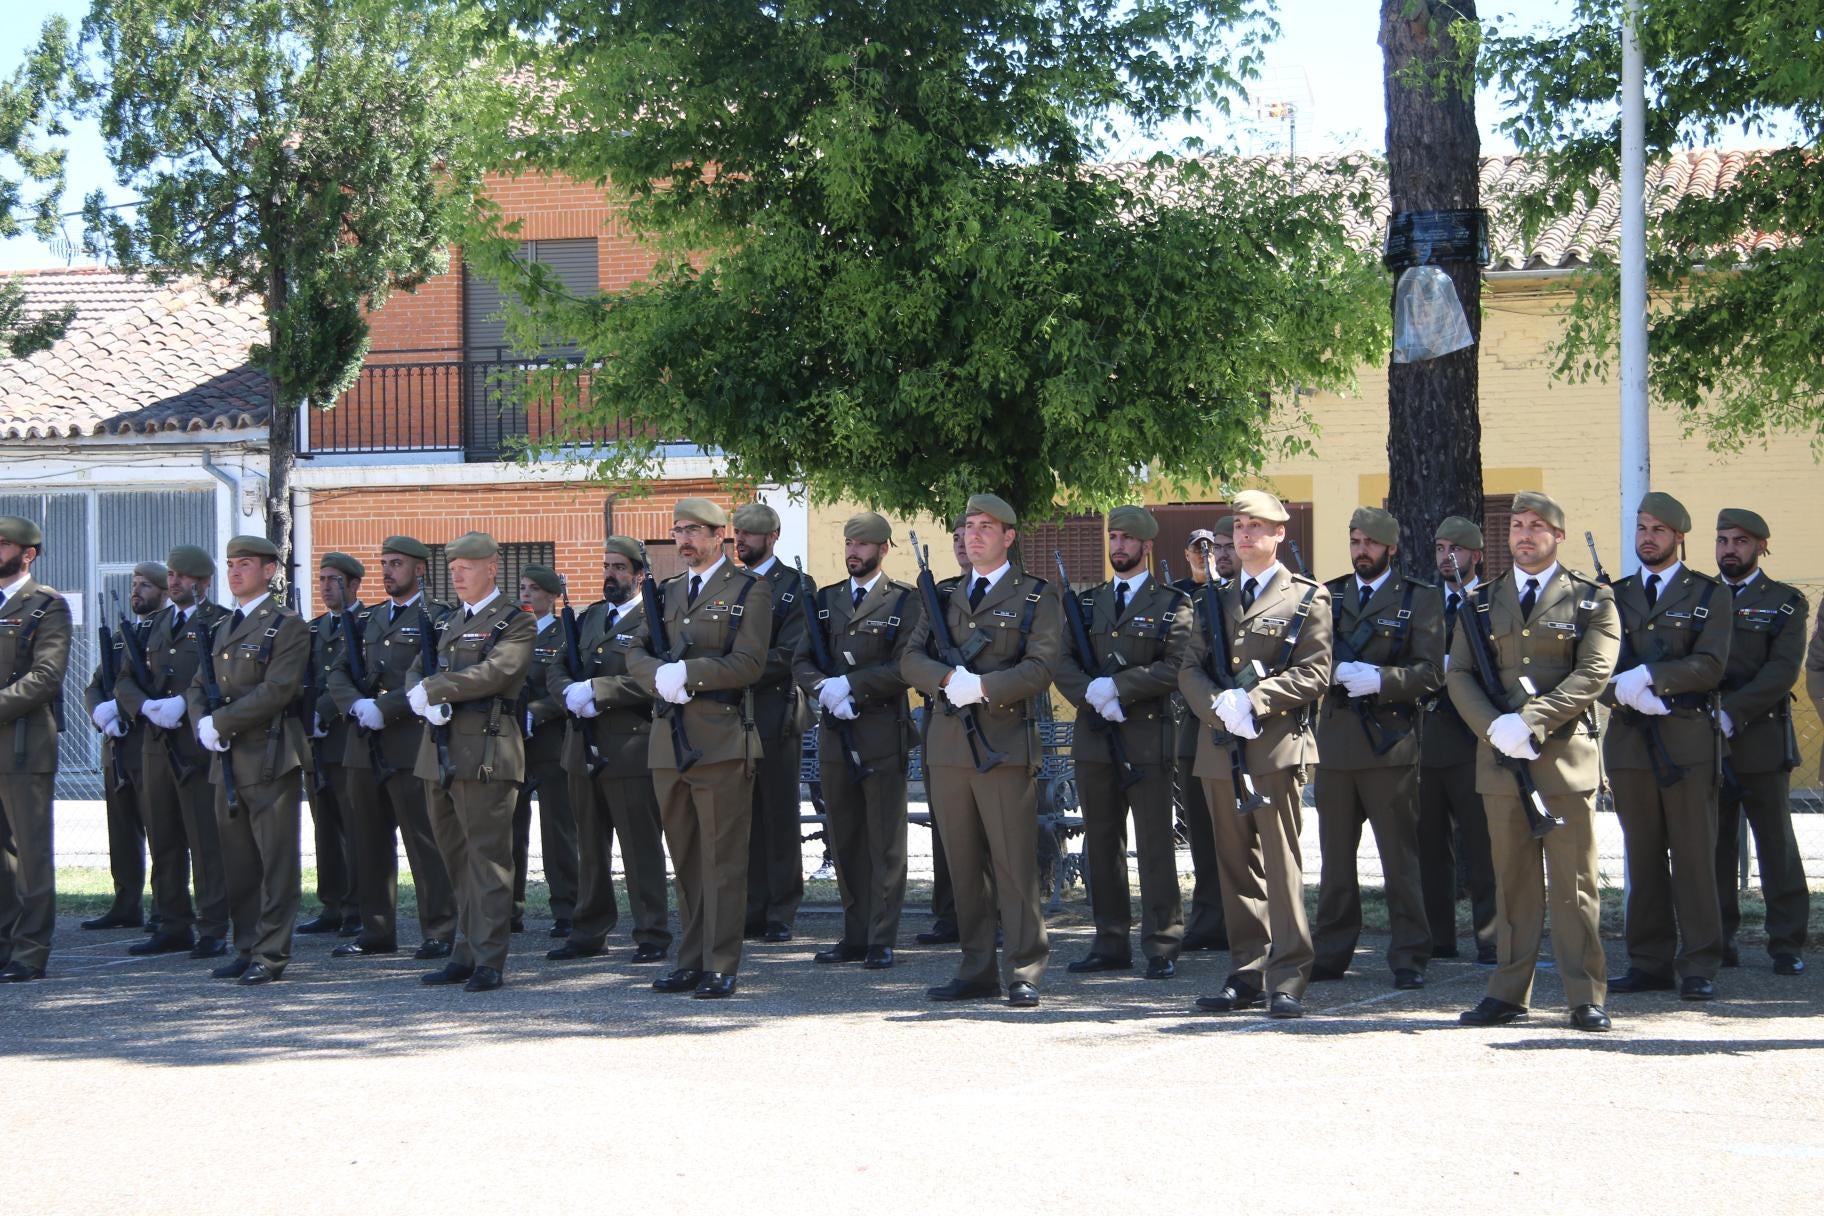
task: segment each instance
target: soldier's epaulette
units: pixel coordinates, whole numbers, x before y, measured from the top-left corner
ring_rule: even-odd
[[[889,577],[887,580],[888,587],[904,592],[916,591],[916,587],[912,584],[901,580]]]
[[[1603,586],[1598,580],[1576,569],[1566,566],[1561,567],[1568,579],[1592,587],[1598,587]],[[1631,580],[1638,581],[1638,574],[1631,574],[1619,580],[1613,580],[1613,586]]]
[[[1353,578],[1353,574],[1345,574],[1329,580],[1325,581],[1323,585],[1334,594],[1340,593],[1346,589],[1346,584]]]
[[[1290,572],[1292,581],[1314,587],[1323,586],[1315,579],[1308,575],[1294,572]]]
[[[946,594],[954,590],[961,583],[961,575],[957,575],[938,580],[935,584],[936,590],[941,594]]]
[[[1174,585],[1160,583],[1159,588],[1169,596],[1176,607],[1177,602],[1193,598],[1191,594],[1185,590]]]
[[[1718,576],[1700,571],[1686,565],[1685,569],[1687,573],[1697,580],[1714,585],[1720,585],[1720,580]]]
[[[747,568],[736,565],[732,563],[726,563],[724,567],[732,573],[752,580],[756,580],[760,577]]]
[[[1404,576],[1407,582],[1416,587],[1423,590],[1436,590],[1440,588],[1438,583],[1421,578],[1409,576]]]

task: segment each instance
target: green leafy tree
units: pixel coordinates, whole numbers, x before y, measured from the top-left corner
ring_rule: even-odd
[[[1175,488],[1236,478],[1305,439],[1296,391],[1346,385],[1359,365],[1385,351],[1385,277],[1343,238],[1347,209],[1366,205],[1353,166],[1295,175],[1284,162],[1158,158],[1120,166],[1095,163],[1116,128],[1145,130],[1236,99],[1273,27],[1263,5],[1246,0],[917,0],[844,4],[710,0],[493,0],[487,5],[500,75],[514,82],[479,125],[499,133],[494,163],[605,183],[622,202],[628,227],[661,254],[658,269],[632,290],[567,301],[537,267],[517,267],[488,208],[464,253],[516,286],[540,328],[576,342],[586,354],[572,435],[619,424],[653,437],[612,447],[597,472],[639,482],[659,474],[661,437],[683,438],[724,452],[732,479],[806,484],[816,498],[854,497],[902,513],[952,509],[969,491],[992,487],[1035,516],[1111,504],[1148,476]]]
[[[1716,191],[1686,192],[1671,205],[1648,198],[1655,215],[1649,234],[1649,376],[1653,394],[1723,449],[1795,430],[1824,445],[1824,270],[1824,184],[1817,162],[1824,128],[1824,4],[1816,0],[1740,0],[1726,5],[1642,0],[1639,30],[1647,74],[1646,141],[1649,156],[1749,136],[1786,145],[1754,157]],[[1495,33],[1485,45],[1484,72],[1499,81],[1515,108],[1504,127],[1541,168],[1540,187],[1519,202],[1533,231],[1618,177],[1622,0],[1579,0],[1569,24],[1540,33]],[[1581,283],[1558,353],[1561,373],[1580,378],[1609,372],[1617,335],[1618,278],[1611,252],[1595,258],[1598,273]]]
[[[7,79],[0,79],[0,238],[11,238],[29,230],[44,239],[55,233],[65,178],[65,151],[54,142],[66,133],[61,116],[68,85],[69,28],[61,17],[46,22],[37,46]],[[74,312],[67,308],[33,316],[27,311],[22,282],[10,277],[0,281],[0,355],[19,358],[45,348],[63,334]]]

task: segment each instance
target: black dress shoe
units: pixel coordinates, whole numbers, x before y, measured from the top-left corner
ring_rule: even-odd
[[[342,922],[340,917],[324,912],[311,919],[300,923],[295,927],[295,932],[302,934],[327,934],[339,932]]]
[[[282,976],[282,968],[272,968],[263,963],[250,962],[239,977],[239,984],[253,986],[276,982]]]
[[[143,922],[141,918],[124,915],[110,911],[102,916],[81,922],[81,928],[85,930],[105,930],[121,928],[140,928]]]
[[[421,983],[430,986],[439,986],[466,983],[474,974],[476,969],[471,966],[458,965],[452,961],[448,963],[441,969],[421,975]]]
[[[210,970],[210,974],[213,978],[222,979],[238,979],[249,970],[252,964],[250,959],[237,957]]]
[[[1161,956],[1156,956],[1147,959],[1146,978],[1156,980],[1172,979],[1176,973],[1175,960]]]
[[[927,998],[937,1001],[953,1001],[977,999],[991,999],[1000,996],[1000,985],[993,980],[970,982],[954,979],[944,984],[927,988]]]
[[[142,930],[149,935],[154,935],[162,931],[162,919],[156,912],[147,916]]]
[[[1415,990],[1424,988],[1426,983],[1425,976],[1420,971],[1409,969],[1398,969],[1393,972],[1393,987],[1398,990]]]
[[[767,943],[779,943],[790,942],[793,938],[792,930],[782,922],[768,922],[762,935],[762,940]]]
[[[832,946],[814,954],[813,961],[819,964],[837,964],[861,961],[867,956],[868,950],[862,946],[852,946],[843,942],[839,942]]]
[[[1727,968],[1740,967],[1740,954],[1739,947],[1736,941],[1730,940],[1723,945],[1720,965]]]
[[[563,944],[547,951],[545,956],[548,960],[561,961],[594,957],[602,953],[602,947],[598,945],[593,946],[569,940],[566,940]]]
[[[1023,981],[1016,981],[1008,987],[1008,1004],[1013,1007],[1020,1008],[1036,1007],[1039,1003],[1039,994],[1035,984]]]
[[[413,957],[420,960],[432,960],[451,957],[452,952],[452,946],[450,942],[434,939],[428,939],[414,952]]]
[[[1224,951],[1229,950],[1229,942],[1226,936],[1208,935],[1184,938],[1180,947],[1183,952]]]
[[[337,934],[340,937],[353,937],[358,936],[362,929],[362,922],[360,916],[350,916],[343,919]]]
[[[1457,959],[1461,956],[1458,949],[1454,944],[1447,946],[1434,946],[1429,954],[1432,959],[1443,959],[1452,960]]]
[[[494,968],[485,966],[477,966],[463,987],[465,992],[479,992],[499,989],[503,983],[500,971]]]
[[[190,957],[194,959],[204,959],[224,956],[227,952],[227,944],[223,939],[211,936],[204,936],[199,938],[190,952]]]
[[[1773,955],[1773,971],[1775,975],[1794,976],[1803,974],[1805,967],[1805,963],[1799,955],[1785,952]]]
[[[1071,973],[1090,973],[1131,970],[1133,965],[1131,957],[1121,958],[1091,953],[1083,958],[1070,963],[1066,970]]]
[[[563,939],[568,938],[573,929],[572,919],[559,917],[555,919],[548,936],[554,939]]]
[[[1344,979],[1347,973],[1347,966],[1339,967],[1326,964],[1314,964],[1310,978],[1312,982],[1319,982],[1336,981]]]
[[[144,956],[191,951],[195,943],[188,933],[181,935],[159,933],[129,947],[126,952],[131,955]]]
[[[526,931],[526,922],[523,916],[518,917],[512,917],[510,920],[510,933],[521,933]]]
[[[384,947],[367,945],[357,940],[337,945],[331,952],[331,956],[337,958],[379,956],[397,954],[397,946]]]
[[[1608,990],[1612,993],[1635,993],[1665,991],[1674,991],[1676,987],[1674,980],[1668,976],[1655,976],[1631,967],[1623,976],[1611,979],[1608,983]]]
[[[1283,991],[1272,993],[1268,1008],[1269,1016],[1276,1019],[1291,1019],[1302,1018],[1305,1012],[1303,1004],[1296,996]]]
[[[744,924],[743,935],[743,941],[758,941],[762,939],[766,926],[758,923]]]
[[[1479,947],[1476,959],[1476,966],[1495,967],[1499,965],[1498,953],[1496,947]]]
[[[1572,1010],[1569,1019],[1572,1026],[1580,1031],[1599,1032],[1611,1030],[1611,1020],[1602,1006],[1591,1004],[1579,1005]]]
[[[916,934],[914,941],[920,945],[934,945],[955,944],[960,942],[960,935],[956,925],[943,921],[934,922],[931,931]]]
[[[692,994],[694,999],[719,999],[734,995],[737,985],[736,977],[732,974],[705,972]]]
[[[1264,993],[1231,979],[1216,995],[1198,998],[1195,1003],[1198,1008],[1210,1012],[1232,1012],[1258,1007],[1264,1003]]]
[[[653,944],[639,944],[629,962],[636,964],[645,964],[665,961],[667,953],[667,948]]]
[[[863,964],[863,969],[878,970],[891,968],[894,964],[894,951],[892,947],[876,946],[871,946],[866,949]]]
[[[1682,1000],[1706,1001],[1716,998],[1716,988],[1714,982],[1707,978],[1699,976],[1687,976],[1681,981],[1679,993]]]
[[[44,969],[13,961],[0,968],[0,982],[11,983],[27,982],[44,978],[45,974]]]
[[[1528,1013],[1527,1008],[1491,997],[1485,997],[1473,1008],[1459,1014],[1459,1023],[1467,1026],[1488,1027],[1508,1024],[1527,1019]]]
[[[653,982],[651,986],[654,991],[662,993],[676,993],[693,992],[706,974],[702,970],[693,968],[679,968]]]

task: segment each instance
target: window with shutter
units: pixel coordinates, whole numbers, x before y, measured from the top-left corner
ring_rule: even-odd
[[[582,350],[572,344],[528,351],[514,347],[508,336],[507,314],[519,306],[491,279],[464,268],[464,448],[469,460],[498,461],[518,439],[550,433],[563,404],[528,374],[528,369],[554,361],[580,359]],[[566,294],[581,298],[598,293],[598,247],[595,238],[522,242],[517,258],[546,267]]]

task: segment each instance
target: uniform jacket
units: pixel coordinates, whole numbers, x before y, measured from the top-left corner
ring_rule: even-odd
[[[1175,690],[1169,701],[1176,729],[1175,756],[1179,758],[1195,758],[1199,736],[1205,732],[1204,724],[1188,708],[1181,692]],[[1174,581],[1170,586],[1185,593],[1192,613],[1190,628],[1193,636],[1197,631],[1195,612],[1202,585],[1193,578],[1185,577]]]
[[[1316,734],[1307,723],[1307,708],[1317,702],[1329,687],[1331,664],[1331,607],[1327,590],[1306,576],[1293,574],[1282,564],[1245,613],[1240,606],[1241,575],[1219,591],[1234,671],[1240,671],[1256,660],[1270,673],[1247,693],[1260,736],[1245,743],[1245,757],[1250,774],[1307,766],[1317,760]],[[1190,652],[1178,680],[1188,707],[1206,727],[1201,733],[1193,772],[1200,777],[1227,777],[1230,773],[1226,742],[1219,744],[1210,727],[1225,729],[1212,704],[1220,689],[1206,669],[1209,650],[1199,595]],[[1309,612],[1285,669],[1276,669],[1284,643],[1309,593]]]
[[[131,664],[120,627],[116,624],[108,633],[116,675],[116,683],[113,697],[120,712],[120,720],[128,726],[127,734],[117,739],[107,735],[102,736],[103,767],[111,766],[113,753],[119,750],[122,765],[130,780],[138,780],[143,771],[143,746],[153,727],[138,710],[146,698],[139,692],[137,682],[131,676]],[[85,689],[84,710],[91,718],[96,707],[107,699],[101,689],[101,666],[98,662]],[[145,621],[148,639],[155,619]],[[129,713],[124,702],[129,696],[134,709]],[[148,664],[154,660],[148,650]],[[176,734],[185,733],[181,726]]]
[[[1109,727],[1120,732],[1129,761],[1139,766],[1171,761],[1176,742],[1169,701],[1178,686],[1178,674],[1191,648],[1193,612],[1189,596],[1149,575],[1127,603],[1121,617],[1115,617],[1115,583],[1108,581],[1078,596],[1094,655],[1079,655],[1070,629],[1064,628],[1064,645],[1054,680],[1061,694],[1078,708],[1078,725],[1073,744],[1074,757],[1087,762],[1113,763]],[[1089,682],[1106,674],[1113,679],[1125,718],[1122,724],[1109,724],[1084,698]]]
[[[59,727],[58,710],[72,642],[72,625],[67,603],[56,590],[30,577],[0,607],[0,772],[45,773],[56,772]],[[35,615],[37,624],[23,648],[19,640]]]
[[[523,724],[516,720],[517,701],[528,674],[537,629],[534,619],[501,593],[471,619],[465,620],[461,606],[443,616],[436,648],[437,670],[427,675],[418,660],[408,669],[406,691],[422,683],[430,704],[450,704],[454,712],[449,726],[449,754],[455,780],[520,782],[526,777]],[[422,731],[414,775],[428,781],[440,780],[439,757],[430,728]]]
[[[371,608],[361,634],[364,670],[371,687],[366,691],[356,690],[346,652],[327,682],[330,696],[340,714],[348,717],[356,701],[369,697],[375,700],[385,722],[378,744],[385,763],[397,772],[411,772],[416,763],[423,734],[423,721],[411,711],[407,698],[407,676],[421,656],[423,630],[435,627],[449,609],[422,595],[392,619],[390,598]],[[372,769],[367,742],[359,730],[350,729],[341,762],[353,769]]]
[[[1490,585],[1488,620],[1493,644],[1492,658],[1503,687],[1499,704],[1480,685],[1467,631],[1459,626],[1453,643],[1446,685],[1455,708],[1478,739],[1477,792],[1515,796],[1517,789],[1513,773],[1499,766],[1486,734],[1495,717],[1517,711],[1531,730],[1541,757],[1530,765],[1538,789],[1547,796],[1594,791],[1601,781],[1601,767],[1593,721],[1593,707],[1612,675],[1620,646],[1620,626],[1610,589],[1561,565],[1551,581],[1540,590],[1530,622],[1522,619],[1515,571]],[[1521,676],[1531,677],[1539,695],[1527,697],[1518,684]],[[1580,634],[1577,628],[1581,603],[1586,625]]]
[[[1805,665],[1807,694],[1819,716],[1824,718],[1824,601],[1820,602],[1818,616],[1806,654]],[[1820,779],[1824,781],[1824,754],[1821,754],[1820,769]]]
[[[1339,770],[1404,767],[1419,762],[1419,705],[1443,684],[1444,633],[1441,596],[1435,585],[1411,578],[1393,569],[1363,608],[1353,575],[1328,582],[1333,614],[1333,651],[1346,638],[1355,646],[1355,660],[1381,667],[1382,691],[1367,701],[1375,730],[1400,739],[1378,757],[1363,722],[1342,685],[1333,683],[1322,702],[1317,731],[1320,765]],[[1409,619],[1401,620],[1402,605],[1407,605],[1410,587]],[[1332,655],[1332,680],[1339,659]]]
[[[550,689],[550,672],[565,669],[566,640],[561,615],[555,614],[547,627],[536,632],[522,698],[523,703],[522,726],[528,714],[532,725],[525,744],[526,763],[531,767],[561,764],[565,744],[567,711],[561,697],[553,698]]]
[[[753,585],[743,602],[742,588],[759,582],[754,576],[726,559],[703,584],[695,604],[688,603],[689,571],[665,581],[660,590],[665,612],[665,632],[673,650],[663,657],[652,654],[649,622],[640,619],[634,631],[635,645],[627,647],[627,667],[649,695],[656,691],[652,680],[659,667],[677,657],[686,663],[686,687],[693,698],[679,709],[689,744],[702,754],[699,764],[735,760],[757,761],[764,753],[759,735],[743,726],[744,698],[766,667],[772,628],[773,599],[766,584]],[[648,764],[653,768],[677,768],[670,726],[658,721],[649,737]]]
[[[836,675],[846,676],[858,717],[849,723],[850,734],[863,761],[878,769],[881,761],[904,767],[913,741],[907,684],[900,668],[923,610],[916,588],[882,575],[857,606],[852,602],[851,583],[846,579],[815,592],[813,602]],[[809,704],[816,704],[816,689],[828,677],[813,663],[808,630],[800,628],[794,659],[794,678]],[[820,713],[819,754],[827,764],[840,756],[839,719]]]
[[[1711,765],[1717,746],[1709,696],[1720,685],[1729,653],[1733,621],[1729,592],[1714,579],[1682,564],[1671,585],[1663,589],[1650,609],[1638,574],[1619,579],[1613,586],[1614,599],[1634,659],[1647,667],[1652,676],[1652,691],[1673,707],[1672,714],[1654,719],[1672,760],[1679,765]],[[1646,734],[1630,725],[1645,717],[1624,707],[1611,714],[1603,744],[1604,762],[1612,769],[1648,770],[1650,763]],[[1612,688],[1605,690],[1602,699],[1607,706],[1618,707]],[[1707,606],[1700,606],[1706,588],[1711,592]]]
[[[1420,763],[1423,768],[1443,768],[1475,763],[1478,739],[1465,724],[1444,684],[1441,670],[1439,687],[1421,701],[1424,710],[1420,748]],[[1443,626],[1444,654],[1450,654],[1460,622],[1460,611],[1453,613],[1448,607],[1449,587],[1440,587],[1436,593]],[[1473,601],[1476,583],[1470,587],[1467,599]]]
[[[628,659],[643,621],[643,606],[637,594],[616,609],[614,624],[609,628],[607,601],[595,602],[579,617],[578,626],[584,670],[599,712],[593,719],[569,718],[564,742],[563,767],[570,773],[585,773],[588,759],[585,740],[592,742],[603,765],[599,775],[623,779],[645,776],[650,772],[648,756],[653,725],[651,691],[629,673]],[[547,669],[547,689],[561,709],[572,681],[566,668],[560,662]]]
[[[230,744],[228,753],[209,753],[211,780],[221,785],[221,763],[230,760],[238,789],[278,779],[302,767],[307,751],[304,732],[294,710],[309,654],[309,630],[302,618],[269,595],[236,627],[229,612],[219,614],[207,628],[223,705],[212,711],[208,708],[199,661],[187,694],[191,725],[211,715],[218,735]]]
[[[339,614],[324,613],[311,622],[316,695],[312,710],[327,733],[317,747],[327,764],[341,764],[348,749],[350,736],[354,734],[354,722],[337,706],[329,688],[330,675],[342,664],[346,642],[343,617]],[[357,603],[350,606],[357,632],[363,630],[371,609],[365,605]],[[305,725],[308,730],[311,724],[307,719]]]
[[[806,576],[801,583],[797,569],[777,559],[762,578],[772,601],[771,631],[764,670],[754,689],[756,721],[765,747],[772,748],[786,736],[801,737],[811,719],[810,706],[802,699],[793,677],[794,656],[804,631],[803,611],[798,601],[801,593],[815,594],[815,584]]]
[[[1720,587],[1715,598],[1726,602],[1733,608],[1733,625],[1722,685],[1722,708],[1730,716],[1735,732],[1726,744],[1736,773],[1766,773],[1784,770],[1787,723],[1791,713],[1791,695],[1804,658],[1804,630],[1810,612],[1804,594],[1761,573],[1752,582],[1732,595],[1727,583]]]
[[[169,605],[155,616],[146,645],[148,664],[155,678],[154,688],[141,690],[122,654],[116,697],[124,715],[138,720],[145,701],[179,695],[188,696],[199,666],[198,636],[211,637],[216,626],[231,617],[231,611],[212,601],[202,599],[179,628],[176,607]],[[176,757],[201,779],[211,770],[211,755],[195,737],[196,716],[192,715],[167,734]],[[142,728],[142,746],[164,746],[150,737],[152,731]]]

